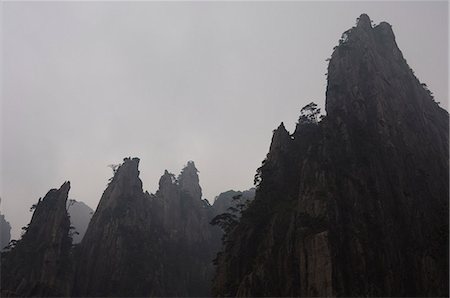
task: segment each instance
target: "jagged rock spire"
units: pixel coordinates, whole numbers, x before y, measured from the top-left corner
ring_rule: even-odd
[[[302,297],[323,296],[384,296],[448,296],[448,272],[449,136],[449,115],[432,98],[410,69],[398,48],[390,25],[384,22],[372,28],[368,15],[361,15],[357,25],[344,33],[329,62],[326,101],[327,118],[317,124],[294,132],[292,143],[288,139],[289,135],[282,125],[275,131],[267,161],[261,168],[262,179],[254,201],[242,216],[242,220],[228,236],[224,252],[217,257],[218,268],[213,290],[215,296],[298,296]]]
[[[358,19],[357,23],[357,27],[359,28],[366,29],[371,29],[372,27],[370,17],[366,14],[361,14]]]
[[[167,204],[169,200],[178,199],[179,195],[178,197],[179,189],[178,182],[174,174],[169,172],[170,171],[165,170],[164,174],[160,177],[159,184],[159,188],[157,192],[158,196],[163,199],[163,203],[167,206]],[[174,219],[165,219],[169,221]]]
[[[211,277],[213,240],[209,223],[211,219],[209,211],[201,201],[201,189],[198,184],[197,170],[193,162],[189,162],[178,179],[166,170],[159,181],[159,189],[154,196],[143,192],[138,169],[139,158],[127,158],[119,168],[105,191],[79,248],[79,260],[72,295],[93,297],[108,296],[174,296],[207,296]]]
[[[88,296],[109,296],[113,294],[123,296],[133,296],[133,290],[129,288],[128,278],[133,276],[134,270],[144,258],[150,262],[150,252],[141,247],[141,239],[147,239],[148,226],[153,218],[149,212],[148,199],[142,189],[142,182],[139,177],[139,158],[124,158],[123,163],[117,169],[113,178],[102,195],[98,206],[90,222],[79,248],[79,256],[77,270],[73,290],[73,295]],[[138,296],[147,296],[150,292],[143,292]]]
[[[111,184],[117,184],[121,187],[127,186],[126,188],[133,191],[142,190],[142,182],[139,178],[140,171],[138,170],[140,159],[136,157],[133,158],[124,158],[123,164],[119,166],[114,176]]]
[[[202,195],[202,190],[199,184],[198,170],[195,166],[195,165],[194,161],[188,161],[186,166],[183,169],[180,174],[178,179],[181,190],[184,191],[190,195],[194,198],[199,199],[201,199]]]
[[[288,147],[291,140],[290,134],[289,133],[285,127],[283,122],[281,122],[277,129],[274,130],[270,147],[269,152],[273,152],[272,153],[284,151]]]
[[[163,190],[164,188],[172,186],[172,185],[177,183],[177,181],[174,174],[171,173],[166,170],[165,170],[163,175],[160,177],[159,184],[159,190]]]
[[[128,157],[123,159],[123,163],[117,168],[111,181],[108,185],[101,198],[97,209],[100,210],[106,208],[113,208],[119,204],[121,200],[126,200],[133,199],[136,193],[141,193],[143,192],[141,179],[139,177],[140,172],[138,170],[140,158],[132,158]],[[96,220],[96,212],[93,217],[92,221]]]
[[[71,183],[66,182],[58,189],[51,189],[44,198],[37,203],[30,223],[21,239],[12,250],[2,256],[2,272],[1,276],[2,296],[67,296],[70,290],[71,266],[70,252],[71,246],[71,239],[69,235],[70,225],[70,220],[66,210],[66,204]]]

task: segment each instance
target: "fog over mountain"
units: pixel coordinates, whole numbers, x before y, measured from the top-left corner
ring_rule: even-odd
[[[220,207],[211,206],[206,200],[202,200],[202,190],[199,182],[198,171],[193,161],[189,161],[177,177],[166,170],[159,180],[159,190],[154,194],[144,191],[139,176],[139,158],[125,158],[120,166],[114,167],[114,176],[109,182],[93,215],[85,204],[69,199],[70,182],[66,182],[58,189],[52,189],[34,205],[32,220],[24,229],[21,240],[12,242],[9,248],[2,253],[0,289],[2,296],[80,296],[85,297],[126,296],[191,296],[202,297],[210,295],[214,270],[213,261],[221,246],[222,231],[210,223],[216,216],[236,204],[220,198]],[[245,197],[251,199],[254,191],[245,191]]]
[[[1,242],[8,242],[10,225],[23,224],[21,235],[1,252],[0,295],[9,297],[447,297],[449,289],[449,117],[447,106],[448,74],[436,65],[448,60],[448,26],[447,3],[287,3],[174,2],[26,3],[2,5],[7,45],[2,57],[5,89],[2,101],[1,194],[5,204],[0,213]],[[325,47],[327,51],[325,86],[318,77]],[[381,16],[381,22],[373,22],[367,13],[354,12],[355,8]],[[407,49],[421,48],[422,52],[410,62]],[[411,20],[425,14],[418,27]],[[313,98],[320,90],[325,102]],[[412,45],[406,33],[416,37]]]
[[[283,119],[291,131],[301,107],[313,100],[324,107],[327,61],[342,32],[354,25],[354,18],[362,12],[367,12],[376,23],[385,20],[393,24],[398,43],[410,65],[423,82],[427,84],[443,107],[447,107],[448,2],[281,2],[62,2],[10,2],[1,4],[2,26],[1,182],[2,212],[11,223],[13,238],[18,238],[21,230],[29,221],[31,213],[25,211],[53,186],[67,180],[72,182],[71,196],[82,199],[90,206],[96,206],[106,181],[113,175],[107,165],[121,162],[123,156],[138,156],[142,159],[141,168],[144,188],[155,192],[160,173],[165,169],[176,172],[188,160],[194,160],[201,171],[204,198],[211,200],[218,194],[228,189],[247,189],[252,185],[253,177],[269,147],[270,133]]]
[[[81,242],[86,231],[91,218],[94,212],[91,208],[81,201],[72,200],[68,200],[67,206],[67,210],[70,217],[71,226],[73,226],[74,230],[73,239],[73,243],[77,243]]]

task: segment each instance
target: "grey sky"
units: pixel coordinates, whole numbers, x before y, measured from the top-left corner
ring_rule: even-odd
[[[94,209],[113,171],[106,165],[119,162],[126,156],[141,157],[141,176],[146,190],[154,192],[165,168],[177,174],[188,160],[194,160],[200,172],[200,181],[205,197],[211,201],[218,194],[229,189],[246,189],[252,186],[255,171],[267,153],[273,129],[283,121],[292,132],[302,106],[313,101],[324,107],[326,80],[326,62],[343,31],[351,27],[360,13],[368,13],[375,23],[386,21],[392,24],[400,48],[419,79],[428,85],[442,105],[447,108],[448,92],[448,2],[13,2],[2,2],[2,13],[1,185],[2,211],[13,226],[13,233],[16,238],[30,217],[29,207],[51,188],[59,187],[66,179],[72,181],[71,198],[84,201]]]

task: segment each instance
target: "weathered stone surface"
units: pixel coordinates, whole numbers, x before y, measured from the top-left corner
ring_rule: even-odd
[[[318,123],[300,123],[292,135],[286,132],[282,124],[274,133],[270,150],[261,170],[261,181],[254,201],[243,214],[240,224],[230,234],[223,253],[219,255],[217,272],[214,282],[214,295],[222,296],[448,296],[448,208],[449,184],[448,136],[449,115],[434,100],[410,69],[397,46],[390,25],[384,22],[373,28],[367,15],[361,15],[357,26],[345,32],[339,46],[335,48],[329,65],[326,101],[327,116]]]
[[[69,294],[72,274],[72,265],[70,256],[71,240],[69,236],[70,222],[66,209],[66,202],[71,183],[67,182],[58,189],[51,189],[43,199],[39,199],[32,217],[31,221],[22,237],[10,251],[2,253],[1,273],[1,293],[3,297],[10,296],[65,296]]]

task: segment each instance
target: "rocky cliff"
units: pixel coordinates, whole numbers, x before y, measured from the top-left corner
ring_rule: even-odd
[[[77,257],[77,270],[74,289],[74,294],[84,296],[137,296],[152,295],[152,289],[160,287],[162,280],[160,274],[164,274],[159,268],[163,253],[161,249],[162,237],[156,237],[157,234],[164,235],[160,232],[163,227],[155,221],[155,217],[148,203],[150,199],[143,191],[138,169],[139,159],[125,159],[123,164],[117,170],[112,180],[104,192],[81,243]]]
[[[209,224],[214,215],[213,209],[207,201],[202,199],[202,192],[199,183],[198,171],[193,161],[189,161],[178,177],[166,171],[159,181],[159,188],[155,195],[154,204],[154,209],[162,211],[164,229],[169,239],[165,246],[170,257],[169,263],[177,273],[171,275],[169,283],[171,290],[167,295],[176,296],[208,296],[211,290],[211,282],[214,270],[212,262],[220,246],[219,231]],[[176,288],[172,284],[177,284]]]
[[[217,272],[214,282],[214,295],[219,296],[448,296],[448,224],[449,168],[448,151],[449,115],[434,100],[424,84],[417,79],[398,48],[390,24],[383,22],[373,28],[368,15],[361,15],[356,26],[344,33],[329,62],[326,98],[326,117],[318,122],[314,116],[314,111],[307,111],[301,117],[294,133],[290,134],[282,124],[275,132],[267,158],[259,170],[260,181],[255,199],[242,216],[240,223],[230,234],[223,253],[219,254]]]
[[[138,169],[139,159],[126,158],[115,174],[103,195],[80,245],[76,260],[78,265],[73,291],[74,295],[87,296],[205,296],[209,294],[213,268],[211,262],[214,256],[212,229],[209,224],[212,216],[211,208],[207,202],[202,200],[197,171],[193,162],[189,162],[178,178],[166,171],[159,181],[159,190],[153,195],[143,191]]]
[[[21,240],[14,244],[13,248],[2,254],[2,296],[88,296],[92,297],[107,296],[209,296],[214,268],[212,262],[221,244],[221,231],[209,224],[217,212],[202,196],[198,173],[194,163],[189,161],[178,177],[166,171],[159,181],[159,188],[155,195],[143,191],[138,169],[139,158],[126,158],[121,166],[115,169],[114,175],[103,194],[95,213],[90,221],[90,208],[79,202],[67,199],[70,186],[67,182],[58,190],[53,189],[41,200],[33,206],[35,210],[32,219]],[[83,225],[89,224],[81,244],[72,247],[72,238],[77,230],[83,232]]]
[[[59,188],[50,190],[42,200],[40,198],[36,206],[30,224],[24,228],[25,232],[22,237],[10,251],[2,253],[1,273],[1,293],[3,297],[12,296],[65,296],[69,294],[72,274],[71,252],[70,221],[66,209],[66,203],[70,185],[68,181]]]

